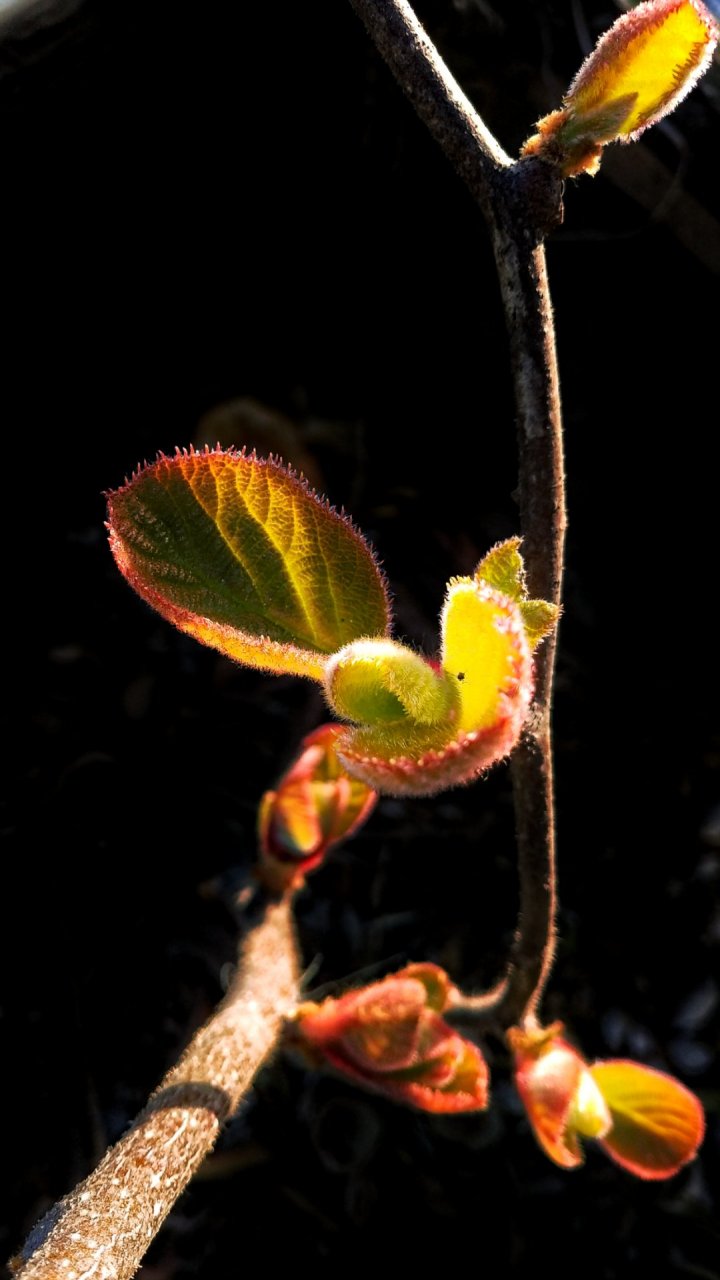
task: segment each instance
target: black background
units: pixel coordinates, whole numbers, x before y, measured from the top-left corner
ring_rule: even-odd
[[[249,440],[306,466],[333,502],[348,509],[376,547],[396,596],[396,635],[433,651],[444,583],[517,528],[513,410],[503,321],[488,240],[479,214],[386,72],[346,3],[146,4],[85,1],[40,30],[5,29],[0,47],[3,501],[6,734],[3,874],[6,1254],[16,1249],[40,1211],[97,1163],[219,996],[234,942],[215,878],[253,859],[256,802],[324,711],[306,683],[243,671],[174,632],[131,595],[106,551],[103,495],[145,458],[201,438],[197,421],[217,404],[244,396]],[[706,1101],[710,1129],[701,1160],[667,1184],[643,1186],[590,1150],[586,1170],[562,1175],[533,1144],[497,1052],[489,1115],[445,1120],[417,1115],[278,1059],[151,1249],[144,1277],[235,1276],[252,1260],[280,1265],[490,1268],[493,1275],[534,1276],[540,1263],[587,1277],[718,1276],[718,763],[716,595],[720,79],[716,67],[685,105],[633,149],[613,148],[596,179],[568,184],[565,222],[548,246],[565,407],[570,530],[557,688],[556,735],[562,943],[545,1013],[565,1020],[588,1057],[631,1056],[676,1073]],[[298,911],[310,991],[373,979],[410,960],[433,959],[471,990],[495,980],[513,930],[516,894],[509,778],[502,767],[477,786],[422,802],[383,801],[368,827],[312,880]],[[591,41],[616,15],[611,5],[425,0],[417,9],[460,81],[509,152],[516,151],[539,114],[554,107]],[[259,406],[289,421],[258,426]]]

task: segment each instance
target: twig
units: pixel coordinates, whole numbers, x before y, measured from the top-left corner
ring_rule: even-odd
[[[566,524],[561,414],[552,311],[542,239],[562,218],[562,184],[550,167],[531,159],[512,163],[462,93],[405,0],[350,0],[396,79],[480,206],[490,231],[509,334],[519,445],[519,501],[527,577],[531,595],[560,604]],[[496,989],[495,998],[482,998],[482,1012],[503,1028],[534,1015],[554,957],[556,886],[552,760],[550,721],[555,650],[554,636],[545,641],[537,660],[537,685],[533,716],[511,760],[519,860],[520,896],[519,922],[506,978]]]
[[[296,1006],[299,971],[290,900],[267,905],[243,945],[237,975],[222,1004],[197,1034],[129,1131],[107,1154],[96,1170],[65,1199],[59,1202],[34,1229],[19,1256],[11,1264],[18,1278],[28,1280],[130,1280],[167,1214],[214,1144],[223,1123],[234,1112],[256,1074],[275,1047],[284,1018]]]
[[[519,496],[524,555],[530,595],[561,604],[566,519],[561,411],[552,314],[542,245],[529,250],[513,244],[498,263],[509,331],[518,416]],[[511,759],[519,868],[520,896],[519,918],[505,990],[495,1013],[504,1027],[534,1016],[552,967],[555,951],[556,869],[552,743],[550,724],[556,644],[554,633],[542,645],[536,657],[536,695],[532,716]]]

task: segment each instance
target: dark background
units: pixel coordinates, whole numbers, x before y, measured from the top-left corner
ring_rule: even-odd
[[[6,1255],[15,1250],[39,1213],[98,1162],[220,995],[235,943],[217,878],[253,859],[256,803],[324,712],[308,684],[244,671],[169,629],[122,582],[105,547],[103,495],[146,457],[203,438],[198,420],[219,404],[242,397],[240,439],[294,459],[371,537],[393,586],[398,636],[433,650],[444,583],[516,529],[514,423],[504,327],[487,235],[471,200],[404,101],[344,2],[175,5],[88,0],[57,6],[44,24],[0,29],[0,124],[3,174],[2,377],[6,744],[3,873]],[[570,523],[557,687],[556,732],[562,943],[545,1013],[565,1019],[588,1057],[631,1056],[676,1073],[705,1100],[710,1128],[700,1161],[667,1184],[641,1185],[591,1149],[585,1170],[566,1176],[546,1160],[527,1131],[501,1053],[493,1056],[494,1104],[487,1116],[444,1119],[420,1116],[278,1059],[154,1244],[142,1274],[153,1280],[202,1275],[227,1280],[252,1264],[486,1270],[494,1276],[534,1276],[543,1261],[563,1275],[717,1277],[720,812],[716,608],[720,76],[717,67],[666,124],[606,156],[599,176],[568,185],[565,222],[548,246],[565,406]],[[310,992],[373,979],[411,960],[434,959],[470,990],[496,979],[513,930],[516,895],[509,776],[502,767],[478,785],[428,801],[383,801],[367,829],[312,880],[298,911]],[[611,3],[422,0],[417,9],[463,86],[511,153],[558,98],[593,39],[616,15]]]

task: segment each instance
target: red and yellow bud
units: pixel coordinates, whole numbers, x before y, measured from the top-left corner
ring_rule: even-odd
[[[620,17],[598,43],[581,68],[564,99],[563,108],[537,122],[538,133],[528,140],[522,153],[538,155],[559,166],[564,176],[597,172],[602,146],[613,141],[632,141],[671,110],[685,97],[709,66],[720,33],[712,16],[699,0],[647,0]]]
[[[306,1003],[299,1008],[294,1026],[294,1043],[316,1064],[324,1063],[372,1090],[430,1113],[454,1113],[485,1109],[488,1096],[488,1070],[479,1048],[463,1038],[440,1017],[454,990],[445,972],[432,964],[415,964],[382,981],[321,1004]]]
[[[516,1060],[516,1084],[538,1142],[549,1157],[562,1168],[575,1168],[584,1162],[578,1134],[601,1139],[609,1129],[611,1124],[610,1115],[581,1055],[559,1035],[560,1025],[555,1024],[544,1031],[524,1031],[517,1027],[508,1031],[508,1039]]]
[[[307,873],[318,866],[332,847],[351,836],[370,816],[377,799],[375,791],[347,773],[337,755],[338,736],[342,731],[338,725],[323,725],[303,739],[301,751],[295,761],[278,782],[276,790],[265,792],[259,807],[258,828],[261,858],[260,877],[275,890],[299,886]]]
[[[538,1143],[550,1158],[562,1168],[576,1168],[585,1161],[579,1138],[594,1138],[617,1164],[642,1179],[653,1180],[669,1178],[695,1157],[704,1133],[704,1117],[700,1101],[673,1077],[631,1061],[598,1062],[590,1066],[560,1034],[562,1024],[554,1024],[545,1030],[512,1028],[507,1036],[516,1061],[516,1084]]]

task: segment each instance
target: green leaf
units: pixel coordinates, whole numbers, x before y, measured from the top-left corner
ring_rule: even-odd
[[[362,635],[384,636],[390,623],[384,579],[366,542],[349,521],[308,488],[304,481],[275,461],[232,451],[190,451],[160,460],[138,472],[125,486],[109,495],[110,546],[120,569],[137,592],[178,628],[240,662],[278,672],[292,672],[322,680],[326,656]]]
[[[535,649],[539,643],[556,625],[560,611],[556,605],[540,599],[534,600],[520,601],[519,606],[528,642],[531,651]]]
[[[515,536],[494,546],[475,569],[474,579],[479,582],[486,582],[518,604],[521,613],[530,650],[534,650],[540,642],[556,625],[560,610],[550,602],[542,600],[529,600],[526,586],[524,564],[520,551],[522,539]]]
[[[673,1077],[631,1061],[614,1060],[596,1063],[589,1069],[611,1113],[612,1127],[602,1141],[602,1146],[615,1161],[631,1173],[648,1180],[664,1179],[674,1174],[695,1155],[704,1133],[704,1114],[699,1100]]]
[[[390,639],[357,641],[336,653],[326,667],[326,694],[333,709],[343,718],[369,726],[400,725],[404,728],[415,726],[442,726],[437,741],[444,740],[452,726],[459,700],[455,682],[417,653]]]
[[[475,579],[484,581],[517,602],[526,598],[524,563],[519,550],[523,540],[518,537],[513,537],[495,545],[478,564],[474,575]]]

